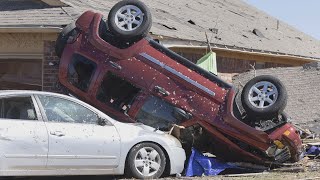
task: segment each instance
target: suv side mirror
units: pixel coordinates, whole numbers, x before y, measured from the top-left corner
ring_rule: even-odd
[[[173,116],[180,121],[188,120],[192,118],[192,114],[188,113],[182,109],[175,107],[173,109]]]

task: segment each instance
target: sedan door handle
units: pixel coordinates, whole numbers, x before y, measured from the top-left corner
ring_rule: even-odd
[[[56,136],[61,137],[66,135],[60,131],[56,131],[54,132],[50,132],[50,134]]]

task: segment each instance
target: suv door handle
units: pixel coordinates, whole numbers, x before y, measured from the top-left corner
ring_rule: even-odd
[[[109,62],[113,68],[120,70],[123,68],[118,64],[112,61],[109,61]]]
[[[154,87],[154,88],[156,92],[157,92],[163,95],[163,96],[167,96],[170,95],[170,92],[166,91],[163,87],[157,86]]]
[[[65,136],[65,134],[63,132],[59,131],[53,131],[55,132],[50,132],[51,135],[59,137]]]

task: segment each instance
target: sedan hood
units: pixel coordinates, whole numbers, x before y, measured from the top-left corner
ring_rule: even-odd
[[[134,126],[139,127],[146,131],[153,132],[160,134],[164,134],[166,133],[162,131],[157,129],[150,126],[145,125],[142,123],[129,123]]]
[[[127,123],[117,122],[113,125],[115,125],[120,135],[123,140],[126,139],[126,140],[130,139],[134,137],[143,139],[146,141],[155,141],[156,139],[160,140],[170,146],[182,147],[181,146],[181,144],[179,140],[173,136],[165,132],[161,131],[149,126],[145,125],[141,123]]]

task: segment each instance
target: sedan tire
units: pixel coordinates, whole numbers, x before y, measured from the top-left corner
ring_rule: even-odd
[[[128,174],[134,177],[134,178],[143,179],[153,179],[161,177],[165,169],[166,165],[166,157],[162,149],[157,145],[153,143],[142,143],[134,146],[129,153],[129,155],[127,161]]]
[[[244,108],[249,118],[256,119],[269,119],[275,117],[283,112],[284,108],[286,107],[287,101],[287,92],[285,87],[280,80],[272,76],[268,75],[261,75],[263,76],[258,76],[250,80],[245,86],[242,92],[241,97],[241,101]]]

